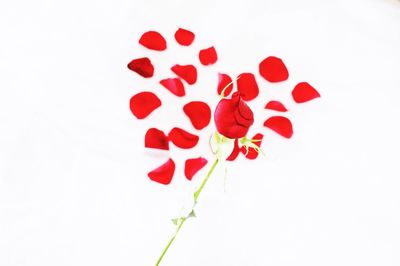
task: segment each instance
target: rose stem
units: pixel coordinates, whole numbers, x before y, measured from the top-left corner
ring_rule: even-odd
[[[174,240],[185,222],[190,216],[188,214],[188,216],[180,218],[175,232],[164,249],[156,263],[155,266],[158,266]],[[191,214],[192,214],[197,203],[197,200],[199,196],[207,182],[217,165],[219,161],[218,157],[214,162],[200,186],[195,192],[194,195],[194,203]]]

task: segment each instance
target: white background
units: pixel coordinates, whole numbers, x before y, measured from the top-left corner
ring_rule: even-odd
[[[190,199],[191,194],[200,181],[204,170],[190,182],[183,176],[183,159],[201,155],[212,158],[207,146],[208,132],[203,132],[198,150],[184,151],[172,147],[171,154],[178,164],[172,184],[166,187],[148,180],[147,172],[162,163],[168,154],[147,152],[144,148],[143,137],[147,127],[154,126],[167,130],[175,125],[194,131],[179,108],[190,99],[205,99],[216,104],[214,73],[221,71],[234,75],[247,71],[257,73],[258,63],[269,54],[283,58],[291,74],[290,79],[280,85],[270,84],[257,76],[261,92],[260,97],[251,104],[257,119],[250,135],[260,131],[266,136],[263,145],[266,156],[254,161],[239,160],[229,165],[224,192],[224,167],[218,168],[201,196],[196,218],[188,222],[166,256],[163,265],[185,266],[216,265],[232,266],[297,265],[400,265],[400,172],[399,168],[400,122],[400,3],[394,0],[290,1],[134,1],[13,1],[1,0],[0,5],[0,266],[120,265],[152,266],[174,229],[170,221]],[[167,70],[173,63],[195,63],[199,68],[199,83],[187,89],[189,97],[177,99],[157,85],[157,79],[172,74]],[[290,141],[260,126],[272,113],[261,108],[270,99],[282,100],[287,104],[295,133]],[[136,120],[128,110],[129,97],[142,90],[156,90],[164,101],[164,107],[144,121]],[[169,49],[164,53],[146,51],[136,43],[142,32],[157,29],[167,38]],[[149,55],[156,64],[157,77],[152,80],[143,80],[125,67],[132,58]],[[308,81],[319,90],[323,98],[301,105],[293,104],[289,92],[299,81]],[[219,54],[219,63],[210,67],[200,67],[196,51],[214,44]],[[179,27],[191,28],[197,35],[192,47],[182,48],[173,41],[173,33]]]

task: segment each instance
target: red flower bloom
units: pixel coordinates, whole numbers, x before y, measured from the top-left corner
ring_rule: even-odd
[[[240,95],[237,92],[233,94],[231,99],[222,99],[218,104],[215,110],[214,117],[215,122],[217,131],[225,137],[235,139],[245,137],[250,127],[254,121],[253,113],[249,106],[241,99]]]

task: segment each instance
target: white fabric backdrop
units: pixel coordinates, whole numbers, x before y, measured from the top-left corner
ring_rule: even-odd
[[[217,171],[201,196],[196,218],[188,222],[165,258],[163,265],[227,265],[232,266],[335,265],[400,265],[400,172],[399,168],[400,64],[400,2],[392,0],[290,1],[127,1],[40,1],[1,1],[0,9],[0,266],[153,265],[173,230],[170,220],[188,200],[201,175],[190,182],[184,179],[182,160],[192,155],[210,156],[203,142],[200,149],[186,153],[173,149],[172,154],[179,163],[172,185],[166,187],[149,181],[146,173],[164,160],[160,156],[148,153],[143,146],[143,137],[147,127],[156,125],[166,129],[174,124],[190,125],[176,109],[184,103],[166,94],[162,94],[175,104],[165,105],[165,111],[145,121],[138,121],[129,113],[128,102],[133,93],[153,87],[125,68],[130,59],[149,53],[137,45],[141,33],[150,29],[160,30],[172,43],[174,31],[179,27],[191,29],[198,35],[192,48],[184,49],[171,45],[167,52],[157,54],[155,65],[166,68],[179,60],[195,62],[197,49],[215,44],[220,59],[217,65],[199,70],[203,79],[193,89],[193,94],[185,99],[215,96],[215,83],[206,77],[219,70],[234,74],[244,71],[257,72],[258,63],[269,54],[283,57],[291,74],[290,80],[282,85],[270,86],[264,81],[262,92],[266,98],[253,102],[260,124],[268,113],[260,107],[270,98],[289,99],[290,89],[299,81],[307,80],[320,91],[322,98],[303,105],[288,104],[296,135],[289,142],[264,128],[266,156],[252,162],[242,160],[230,165],[224,193],[223,167]]]

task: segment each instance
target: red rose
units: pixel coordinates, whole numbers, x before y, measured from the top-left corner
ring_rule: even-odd
[[[215,122],[217,130],[219,133],[228,138],[235,139],[245,137],[250,127],[254,121],[253,113],[249,106],[241,99],[239,93],[235,92],[230,99],[222,99],[218,104],[215,110],[214,117]]]

